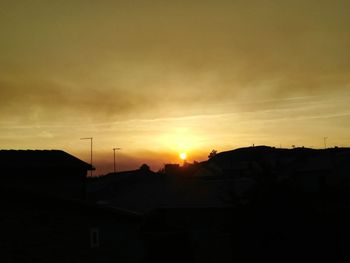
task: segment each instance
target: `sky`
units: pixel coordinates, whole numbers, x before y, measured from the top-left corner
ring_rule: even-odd
[[[180,162],[178,154],[185,151],[189,162],[205,160],[212,149],[222,151],[253,145],[266,145],[289,148],[293,145],[318,148],[337,146],[350,146],[350,2],[346,0],[286,0],[282,1],[262,0],[141,1],[73,0],[67,1],[13,1],[1,0],[0,21],[0,149],[62,149],[86,161],[90,162],[90,141],[79,139],[83,137],[93,137],[93,163],[96,167],[95,175],[113,171],[113,148],[120,147],[116,154],[117,170],[136,169],[146,162],[154,170],[161,168],[163,164]]]

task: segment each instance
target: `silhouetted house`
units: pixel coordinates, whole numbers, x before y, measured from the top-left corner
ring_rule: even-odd
[[[80,200],[70,200],[23,191],[1,188],[0,195],[0,204],[2,212],[0,218],[0,248],[1,262],[85,262],[89,263],[130,262],[141,262],[145,252],[143,242],[139,234],[143,215],[136,213],[115,208],[96,205]]]
[[[80,198],[84,197],[87,171],[94,169],[91,165],[61,150],[0,150],[0,156],[1,178],[2,183],[10,187],[22,188],[31,190],[37,192],[47,193],[53,195],[58,195],[69,198]]]
[[[214,165],[221,170],[221,176],[228,177],[234,177],[259,176],[264,173],[270,172],[275,165],[276,157],[275,149],[271,147],[263,146],[254,147],[242,148],[234,150],[219,153],[209,160],[208,163],[210,165]]]
[[[214,169],[216,168],[212,166],[214,165],[208,166],[210,165],[201,165],[194,171],[193,176],[197,178],[214,178],[220,175],[220,169]]]
[[[338,185],[342,187],[346,187],[346,188],[350,189],[350,151],[345,151],[337,154],[337,158],[334,162],[334,167],[335,165],[334,171],[334,175],[335,173],[337,180],[338,178]]]
[[[180,173],[180,165],[178,164],[165,164],[164,167],[164,171],[166,175],[176,175]]]
[[[304,159],[302,163],[297,163],[294,168],[294,178],[296,179],[297,185],[300,189],[306,192],[317,192],[324,191],[326,187],[326,182],[328,177],[332,176],[334,168],[328,157],[323,155],[318,155],[314,156],[310,156]]]
[[[143,182],[143,183],[152,182],[158,179],[159,176],[160,175],[150,170],[148,166],[142,165],[140,169],[120,172],[116,173],[110,173],[100,177],[96,177],[88,178],[88,192],[89,200],[98,200],[105,197],[110,196],[114,192],[118,192],[123,191],[133,185]]]
[[[145,220],[142,231],[147,249],[147,262],[200,262],[204,263],[208,262],[233,262],[233,238],[232,233],[233,223],[235,219],[233,207],[228,206],[224,207],[198,206],[183,206],[179,207],[165,207],[152,211],[145,216]]]
[[[334,149],[329,149],[322,152],[321,151],[313,153],[312,155],[304,156],[302,160],[298,160],[295,164],[294,169],[294,173],[296,178],[306,190],[311,190],[310,187],[315,191],[321,187],[334,188],[343,187],[345,186],[350,187],[350,151],[344,151],[344,149]],[[322,184],[323,186],[319,185]]]

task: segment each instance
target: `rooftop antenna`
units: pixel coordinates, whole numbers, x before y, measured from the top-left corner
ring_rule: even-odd
[[[115,154],[116,149],[117,150],[121,150],[121,148],[120,148],[116,147],[118,148],[113,148],[114,156],[114,174],[116,174],[116,167]]]

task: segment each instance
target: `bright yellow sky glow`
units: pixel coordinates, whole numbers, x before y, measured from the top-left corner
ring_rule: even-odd
[[[322,148],[326,136],[328,146],[350,146],[350,33],[350,0],[271,1],[251,0],[160,1],[156,0],[142,1],[43,1],[6,1],[1,2],[0,18],[0,149],[63,149],[86,161],[90,160],[90,142],[78,140],[83,137],[93,137],[93,160],[99,174],[113,170],[113,147],[123,148],[115,155],[119,169],[134,169],[147,162],[155,171],[165,163],[179,161],[178,152],[191,152],[191,160],[205,160],[212,149],[221,151],[254,144],[286,147],[299,146]]]

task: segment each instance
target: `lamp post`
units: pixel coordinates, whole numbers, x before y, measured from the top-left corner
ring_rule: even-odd
[[[90,154],[90,164],[91,166],[90,175],[92,178],[92,151],[93,139],[92,137],[89,137],[85,138],[79,138],[82,140],[90,140],[90,147],[91,145],[90,149],[91,147]]]
[[[116,174],[116,168],[115,155],[115,151],[117,150],[121,150],[121,148],[113,148],[114,156],[114,174]]]

